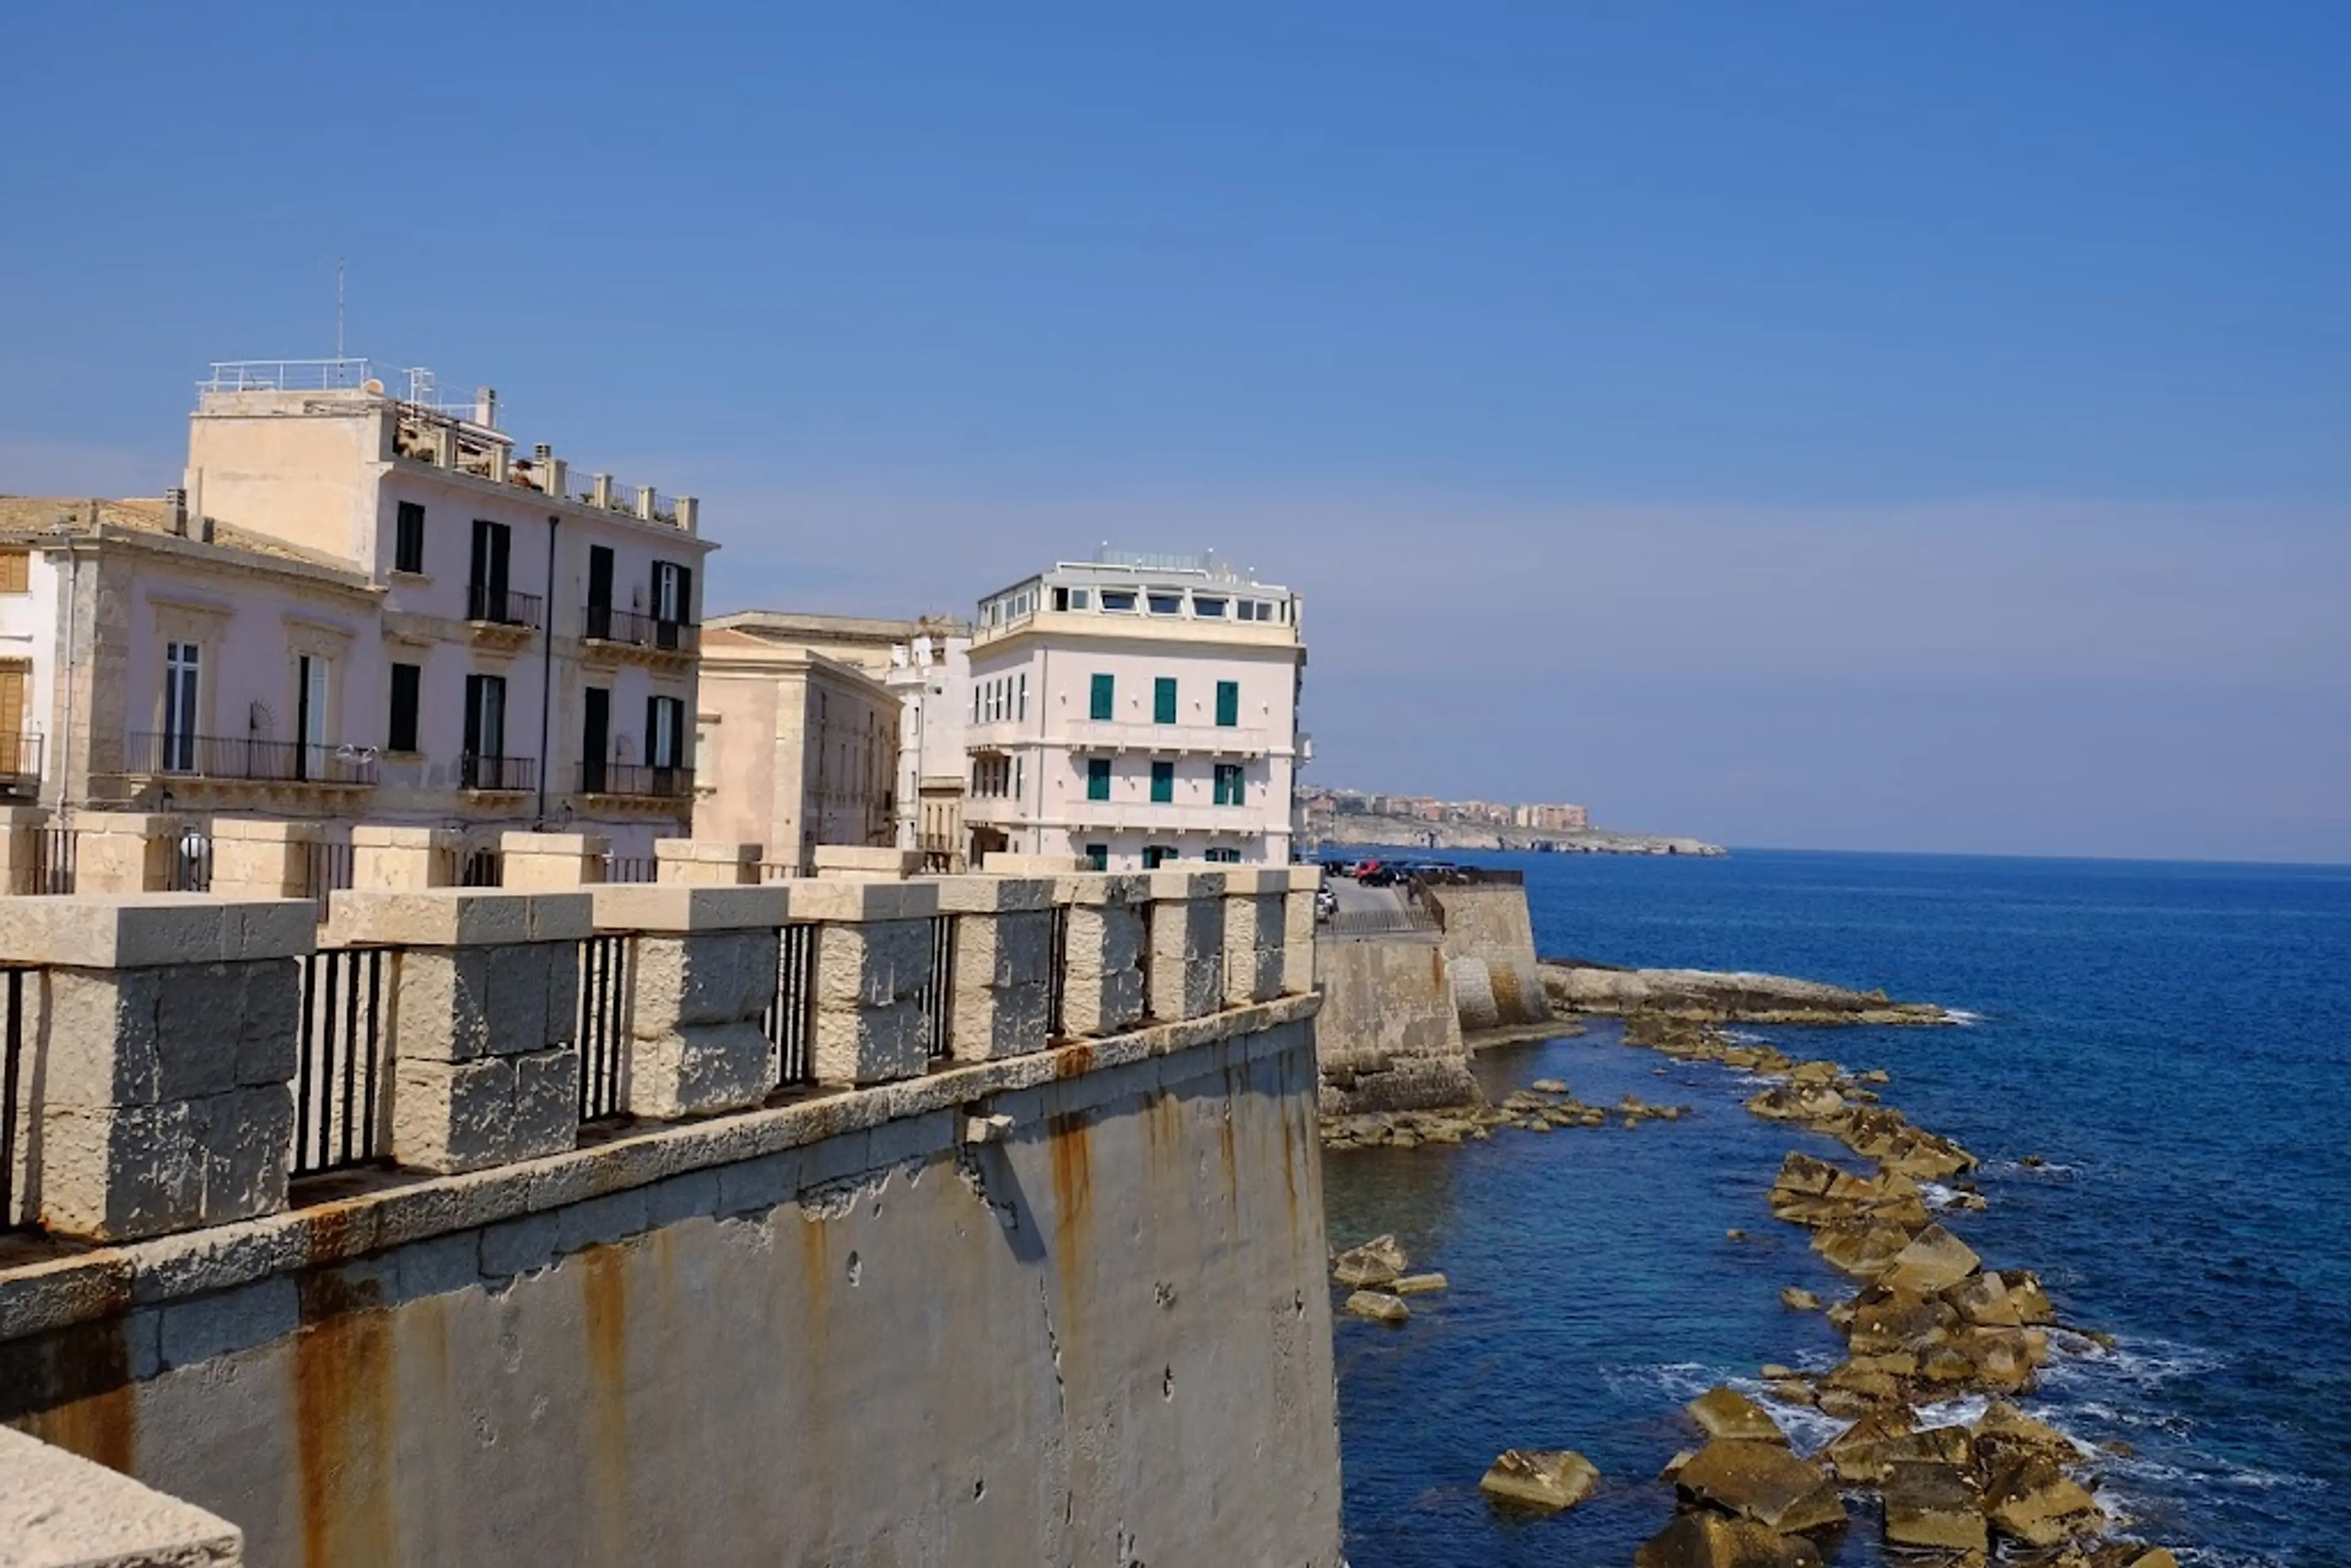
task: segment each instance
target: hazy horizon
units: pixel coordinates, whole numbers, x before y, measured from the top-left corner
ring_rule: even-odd
[[[872,16],[756,8],[611,18],[536,5],[500,13],[510,51],[302,6],[29,14],[16,30],[26,154],[0,164],[0,198],[26,243],[0,255],[0,493],[149,494],[177,481],[192,384],[212,359],[332,353],[336,258],[349,257],[349,350],[496,387],[517,440],[705,500],[708,607],[967,615],[982,592],[1100,545],[1223,552],[1306,594],[1308,784],[1588,805],[1600,825],[1782,847],[2312,863],[2351,862],[2351,209],[2339,148],[2351,144],[2351,13],[2311,4],[2239,13],[2154,3],[2128,13],[1771,11],[1745,7],[1434,16],[1401,6],[1141,17],[1054,6],[889,27]],[[102,57],[122,91],[91,114],[82,62]]]

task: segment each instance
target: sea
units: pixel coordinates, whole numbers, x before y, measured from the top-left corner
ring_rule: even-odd
[[[1977,1155],[1989,1210],[1945,1217],[1990,1265],[2036,1270],[2066,1322],[2114,1335],[2112,1348],[2074,1339],[2025,1406],[2104,1452],[2095,1464],[2097,1494],[2134,1533],[2204,1565],[2351,1565],[2351,868],[1742,851],[1722,859],[1470,854],[1458,859],[1523,869],[1540,950],[1627,965],[1762,970],[1874,988],[1958,1010],[1961,1025],[1922,1029],[1745,1029],[1792,1053],[1889,1071],[1886,1101]],[[1330,1153],[1324,1166],[1329,1239],[1341,1247],[1388,1230],[1451,1284],[1396,1329],[1341,1316],[1336,1339],[1347,1551],[1353,1568],[1484,1564],[1620,1565],[1671,1517],[1673,1496],[1658,1471],[1698,1437],[1679,1406],[1718,1382],[1760,1396],[1761,1364],[1833,1365],[1841,1343],[1823,1317],[1782,1307],[1781,1287],[1802,1285],[1832,1301],[1852,1289],[1763,1207],[1771,1178],[1792,1147],[1850,1161],[1838,1145],[1744,1113],[1751,1079],[1625,1046],[1614,1022],[1595,1020],[1585,1034],[1482,1052],[1475,1069],[1492,1096],[1552,1076],[1591,1104],[1633,1095],[1693,1108],[1683,1120],[1539,1134],[1501,1128],[1486,1143]],[[1604,1477],[1593,1499],[1565,1515],[1531,1520],[1489,1510],[1476,1485],[1494,1456],[1509,1447],[1580,1449]],[[1839,1568],[1891,1562],[1860,1494],[1850,1526],[1823,1547]],[[1774,1406],[1802,1450],[1823,1443],[1841,1425],[1802,1406]]]

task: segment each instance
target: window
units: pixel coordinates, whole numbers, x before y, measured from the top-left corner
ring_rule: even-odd
[[[1196,616],[1203,618],[1225,618],[1228,603],[1224,599],[1196,596],[1193,602]]]
[[[1097,872],[1106,871],[1108,862],[1108,845],[1096,843],[1085,845],[1083,852],[1086,869]]]
[[[1086,762],[1087,777],[1087,799],[1091,800],[1105,801],[1111,799],[1112,770],[1112,758],[1089,758]]]
[[[474,523],[468,612],[468,620],[509,622],[508,580],[511,549],[511,530],[507,525],[477,517]]]
[[[496,788],[503,783],[502,772],[494,765],[504,757],[504,724],[506,714],[506,682],[503,676],[470,674],[466,678],[463,741],[462,786],[468,789]]]
[[[193,643],[167,643],[163,707],[162,768],[188,772],[195,767],[195,737],[198,721],[201,661],[200,647]]]
[[[1232,681],[1218,681],[1216,689],[1216,723],[1217,727],[1231,727],[1238,725],[1239,700],[1238,683]]]
[[[1163,725],[1171,725],[1176,723],[1178,703],[1176,680],[1172,677],[1159,677],[1155,680],[1154,723]]]
[[[1235,604],[1236,618],[1244,622],[1254,621],[1256,617],[1256,606],[1252,601],[1241,601]]]
[[[0,594],[20,595],[29,593],[29,549],[13,549],[0,551]]]
[[[684,707],[682,700],[674,696],[653,695],[647,698],[645,754],[648,764],[658,770],[683,767],[684,755]]]
[[[1025,670],[1018,677],[1017,717],[1021,721],[1025,721],[1029,681]]]
[[[1181,594],[1153,593],[1148,596],[1148,606],[1150,614],[1164,616],[1181,615],[1183,601]]]
[[[1241,856],[1239,850],[1228,848],[1213,848],[1207,851],[1204,857],[1208,862],[1225,864],[1240,864]]]
[[[397,504],[396,517],[394,571],[422,575],[424,570],[424,533],[425,509],[421,503],[402,501]]]
[[[1173,800],[1174,778],[1174,764],[1170,761],[1154,761],[1151,765],[1150,800],[1154,803],[1171,803]]]
[[[1057,612],[1067,612],[1070,608],[1070,591],[1063,587],[1057,587],[1052,590],[1052,607]]]
[[[655,646],[674,650],[679,645],[679,629],[692,622],[692,570],[680,564],[656,560],[652,567],[652,586],[655,629]]]
[[[1105,722],[1115,717],[1114,692],[1114,675],[1104,673],[1096,673],[1091,678],[1090,719]]]
[[[396,663],[391,664],[391,705],[386,749],[399,753],[413,753],[419,750],[419,716],[422,670],[419,664]]]
[[[1176,852],[1170,847],[1152,845],[1144,848],[1142,852],[1143,870],[1157,870],[1164,862],[1176,857]]]
[[[1069,607],[1076,612],[1088,610],[1090,594],[1088,590],[1080,588],[1068,591]]]
[[[1137,595],[1131,590],[1106,590],[1101,592],[1102,608],[1105,612],[1132,613],[1135,609]]]
[[[1213,788],[1213,804],[1219,806],[1240,806],[1245,804],[1244,769],[1240,765],[1219,764],[1215,767]]]

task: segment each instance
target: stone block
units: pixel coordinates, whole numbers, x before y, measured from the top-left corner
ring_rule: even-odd
[[[1286,926],[1285,894],[1278,893],[1228,893],[1225,904],[1225,975],[1227,1004],[1239,1006],[1270,999],[1282,993]]]
[[[525,1054],[480,1056],[468,1061],[446,1061],[402,1056],[395,1063],[391,1120],[392,1154],[398,1165],[449,1175],[559,1153],[577,1145],[579,1067],[576,1051],[561,1047]]]
[[[123,1568],[169,1564],[175,1568],[233,1568],[244,1559],[244,1535],[236,1525],[90,1461],[14,1430],[0,1429],[0,1531],[10,1562],[29,1564],[77,1564],[83,1568]]]
[[[937,889],[937,908],[940,913],[985,914],[1017,911],[1040,911],[1050,909],[1054,901],[1054,881],[1049,877],[1019,878],[996,875],[954,875],[923,879]]]
[[[351,892],[364,893],[419,890],[454,884],[465,835],[455,829],[361,825],[352,829],[353,866]]]
[[[323,836],[319,823],[222,818],[214,820],[211,892],[214,896],[276,898],[304,896],[308,882],[308,851]]]
[[[784,884],[741,886],[641,883],[608,885],[592,890],[594,925],[598,931],[680,932],[743,930],[780,927],[792,917],[790,889]]]
[[[603,883],[610,857],[610,840],[606,835],[588,833],[543,833],[508,831],[501,835],[504,887],[510,890],[525,891],[569,889]]]
[[[938,913],[937,890],[932,882],[896,883],[848,881],[837,879],[800,879],[790,886],[790,911],[793,920],[834,923],[921,920]]]
[[[928,920],[904,920],[841,925],[827,923],[820,928],[815,961],[815,991],[819,1011],[862,1007],[883,1007],[913,999],[929,977],[931,931]]]
[[[920,872],[924,856],[921,851],[882,847],[817,844],[812,851],[812,867],[819,877],[831,879],[901,881]]]
[[[149,813],[92,812],[79,816],[76,857],[76,888],[80,894],[121,894],[161,890],[166,885],[177,841],[186,829],[177,817]]]
[[[1043,983],[1027,983],[999,988],[958,987],[951,1000],[950,1040],[953,1059],[958,1061],[985,1061],[1040,1051],[1047,1045],[1050,1018],[1050,988]]]
[[[689,839],[664,839],[655,841],[656,883],[663,885],[730,885],[757,884],[760,882],[764,846]]]
[[[593,901],[586,892],[529,893],[502,889],[433,888],[402,893],[339,893],[333,900],[330,920],[322,939],[327,945],[423,947],[469,947],[509,943],[578,941],[592,932]],[[297,903],[295,909],[311,910],[308,903]]]
[[[1319,872],[1312,884],[1301,890],[1294,877],[1292,889],[1284,898],[1284,950],[1281,989],[1287,995],[1306,995],[1314,989],[1314,949],[1317,925],[1315,915],[1315,888],[1319,886]]]
[[[87,1108],[49,1105],[43,1113],[39,1192],[40,1221],[57,1234],[89,1240],[126,1240],[216,1225],[277,1211],[284,1207],[292,1124],[292,1103],[287,1086],[278,1084],[156,1104]]]
[[[1217,891],[1208,895],[1155,897],[1150,910],[1149,998],[1152,1014],[1162,1021],[1207,1016],[1222,1009],[1225,996],[1224,900],[1219,878]],[[1173,876],[1203,880],[1197,873],[1177,873]],[[1155,879],[1170,876],[1168,873],[1153,873]]]
[[[958,916],[955,928],[954,994],[950,999],[949,1039],[955,1061],[978,1061],[1037,1051],[1045,1045],[1050,1026],[1053,915],[1049,907],[992,915],[968,914]]]
[[[1135,1027],[1142,1019],[1144,1002],[1144,976],[1135,967],[1081,976],[1072,967],[1064,982],[1063,1027],[1068,1036],[1098,1040],[1126,1032]]]
[[[1146,946],[1145,906],[1078,904],[1071,907],[1068,919],[1065,960],[1071,977],[1093,977],[1139,969]]]
[[[1139,905],[1148,903],[1152,895],[1150,873],[1077,872],[1058,875],[1055,879],[1055,902],[1085,906]]]
[[[197,894],[135,893],[0,898],[0,964],[33,967],[59,966],[103,969],[297,956],[312,951],[317,942],[316,906],[308,900],[227,900]]]
[[[682,1028],[757,1020],[775,998],[779,960],[779,931],[772,928],[676,936],[646,936],[636,939],[630,1010],[632,1032],[639,1039],[655,1039]]]
[[[982,873],[993,876],[1053,878],[1062,874],[1086,871],[1087,863],[1082,857],[1035,854],[998,852],[982,856],[980,869]]]
[[[41,1019],[42,1093],[47,1103],[83,1108],[157,1103],[223,1092],[237,1086],[284,1082],[293,1076],[298,1013],[299,967],[291,958],[234,964],[186,965],[121,970],[50,969]]]
[[[667,1118],[752,1107],[763,1102],[770,1088],[772,1046],[756,1019],[720,1023],[686,1025],[651,1038],[632,1040],[625,1098],[627,1110],[635,1115]]]
[[[919,1004],[912,998],[881,1005],[826,1005],[820,1000],[815,1014],[811,1051],[814,1076],[821,1083],[849,1085],[878,1082],[922,1075],[928,1068],[928,1026]]]

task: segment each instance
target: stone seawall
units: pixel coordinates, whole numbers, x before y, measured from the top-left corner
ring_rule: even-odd
[[[1448,961],[1437,939],[1420,936],[1356,941],[1323,941],[1317,946],[1317,978],[1325,1002],[1316,1026],[1322,1076],[1321,1103],[1325,1117],[1475,1103],[1479,1093],[1470,1074]]]
[[[1206,1562],[1335,1564],[1339,1560],[1338,1458],[1315,1105],[1314,998],[1289,998],[1123,1035],[700,1123],[677,1124],[474,1174],[415,1178],[275,1215],[63,1256],[0,1273],[0,1419],[232,1521],[255,1564],[637,1562],[1077,1564]]]
[[[1463,1030],[1474,1032],[1543,1023],[1551,1015],[1536,953],[1524,886],[1514,883],[1475,883],[1465,885],[1433,885],[1425,890],[1424,900],[1440,920],[1442,948],[1451,964],[1456,1003]]]

